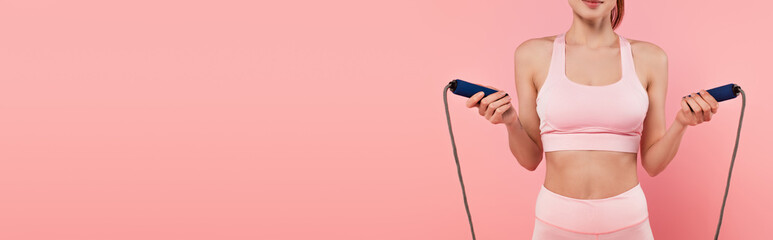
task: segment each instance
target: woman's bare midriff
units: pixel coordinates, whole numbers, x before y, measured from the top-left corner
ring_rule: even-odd
[[[546,175],[544,185],[548,190],[567,197],[581,199],[597,199],[606,198],[618,195],[638,185],[637,168],[637,154],[633,153],[606,151],[584,150],[560,151],[546,152]]]

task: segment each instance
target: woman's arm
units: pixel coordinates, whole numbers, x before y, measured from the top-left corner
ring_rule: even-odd
[[[515,52],[515,74],[520,116],[510,102],[511,97],[504,92],[491,86],[484,86],[498,91],[484,97],[484,92],[479,92],[471,96],[466,103],[467,108],[477,107],[480,115],[484,117],[493,124],[504,123],[508,131],[509,147],[518,162],[525,168],[531,171],[535,170],[541,161],[543,154],[539,129],[539,119],[536,113],[536,91],[533,81],[535,62],[544,61],[545,56],[550,56],[550,52],[544,53],[552,47],[552,40],[548,41],[543,38],[538,39],[530,39],[519,45]]]
[[[687,128],[674,121],[667,132],[665,128],[665,102],[668,80],[668,63],[667,56],[663,50],[657,46],[648,42],[639,41],[636,53],[642,56],[637,59],[641,65],[648,69],[647,80],[648,84],[647,91],[649,99],[649,108],[644,121],[644,125],[640,144],[642,165],[650,176],[655,176],[661,172],[668,165],[675,155],[678,150],[679,145],[686,129]]]
[[[649,109],[645,119],[641,142],[641,152],[642,166],[652,178],[662,172],[675,156],[680,145],[681,140],[688,126],[692,126],[711,119],[711,115],[716,112],[718,104],[705,90],[701,90],[701,96],[708,96],[704,98],[699,96],[683,99],[681,103],[682,107],[669,128],[665,131],[665,101],[667,89],[668,65],[667,56],[663,50],[654,44],[640,41],[637,53],[644,56],[636,60],[641,60],[645,68],[650,70],[647,77],[649,83],[647,91],[649,98]],[[696,111],[690,111],[690,107]]]
[[[508,133],[509,145],[510,150],[521,166],[530,171],[535,170],[541,162],[543,154],[539,129],[539,124],[540,120],[536,112],[536,100],[537,90],[534,84],[533,80],[535,65],[546,54],[540,50],[551,49],[552,41],[547,41],[543,39],[529,39],[518,46],[514,54],[515,80],[519,108],[517,120],[506,124]]]
[[[507,125],[509,146],[511,152],[521,166],[530,171],[534,171],[541,162],[543,153],[541,148],[528,134],[521,123],[520,117],[514,124]]]

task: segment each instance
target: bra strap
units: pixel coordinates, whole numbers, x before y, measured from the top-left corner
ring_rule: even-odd
[[[560,82],[563,77],[564,65],[564,46],[563,33],[558,35],[554,39],[550,65],[547,76],[538,94],[538,100],[539,98],[539,94],[545,94],[545,92],[551,88],[555,81],[559,81]]]
[[[633,60],[631,47],[630,42],[626,39],[620,35],[620,49],[622,65],[623,77],[626,78],[635,79],[633,75],[635,72],[635,66]],[[641,84],[638,81],[637,84]]]
[[[553,49],[552,53],[550,69],[551,74],[554,78],[558,78],[564,74],[563,72],[565,68],[565,33],[561,33],[555,37],[553,45]]]

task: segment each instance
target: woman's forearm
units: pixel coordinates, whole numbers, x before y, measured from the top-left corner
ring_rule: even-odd
[[[649,175],[653,177],[657,175],[665,169],[666,167],[675,156],[679,148],[681,140],[688,126],[683,124],[678,121],[674,121],[662,138],[661,138],[650,147],[642,152],[642,165]]]
[[[508,131],[509,147],[512,153],[521,166],[530,171],[534,171],[539,164],[542,158],[542,151],[535,142],[531,139],[523,128],[518,117],[512,124],[505,124]]]

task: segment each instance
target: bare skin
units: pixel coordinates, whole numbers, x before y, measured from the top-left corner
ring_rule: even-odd
[[[632,188],[639,182],[637,174],[637,153],[585,150],[544,152],[539,129],[540,120],[536,112],[536,96],[546,79],[551,59],[554,36],[525,40],[515,51],[515,79],[519,108],[517,114],[511,103],[511,98],[501,91],[482,98],[482,92],[471,97],[467,102],[467,107],[478,107],[479,114],[494,124],[503,124],[507,126],[510,150],[521,166],[531,171],[535,170],[542,160],[543,152],[546,159],[546,173],[544,187],[563,196],[581,199],[597,199],[615,196]],[[667,83],[667,56],[661,48],[649,42],[625,38],[630,42],[636,73],[649,98],[649,107],[645,120],[640,146],[642,167],[653,177],[661,173],[674,157],[687,127],[711,120],[718,108],[717,101],[701,88],[700,95],[693,93],[679,103],[681,107],[670,127],[666,130],[665,115],[665,106]],[[617,5],[613,0],[607,1],[594,9],[589,8],[580,0],[568,0],[574,12],[574,20],[566,35],[566,77],[579,84],[597,86],[613,84],[622,77],[618,36],[611,27],[610,11]]]

